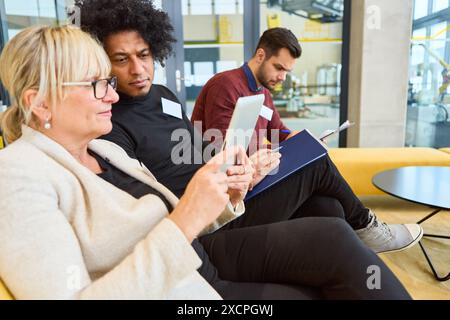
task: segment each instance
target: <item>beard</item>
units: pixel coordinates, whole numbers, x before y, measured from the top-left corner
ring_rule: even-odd
[[[258,70],[256,74],[256,78],[259,83],[261,83],[262,86],[269,90],[273,90],[275,87],[277,83],[270,80],[267,76],[265,72],[265,61]]]

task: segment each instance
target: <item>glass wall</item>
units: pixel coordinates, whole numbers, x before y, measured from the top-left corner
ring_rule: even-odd
[[[287,80],[273,91],[274,101],[285,124],[292,130],[308,129],[317,136],[327,129],[338,128],[340,119],[340,106],[342,58],[342,45],[344,4],[344,0],[328,0],[324,1],[260,1],[261,23],[261,34],[270,27],[285,27],[291,29],[298,38],[303,50],[302,57],[298,60],[294,71],[288,75]],[[327,143],[333,147],[338,147],[338,138],[334,137]]]
[[[24,28],[34,25],[57,25],[60,23],[66,23],[66,5],[73,5],[73,0],[30,0],[26,1],[8,0],[0,0],[0,4],[2,28],[3,37],[2,41],[5,42],[13,37]],[[4,101],[6,99],[1,96],[2,89],[0,91],[0,101]],[[0,104],[1,111],[7,107],[0,103]]]
[[[40,24],[47,25],[55,25],[59,23],[58,16],[58,10],[65,10],[63,6],[58,8],[57,1],[53,0],[31,0],[27,1],[7,0],[1,0],[4,4],[4,11],[5,9],[8,30],[7,31],[8,38],[10,39],[21,30],[29,26]]]
[[[191,116],[195,101],[201,90],[204,85],[214,74],[239,67],[243,64],[244,56],[244,48],[243,44],[244,34],[243,24],[244,20],[243,9],[244,11],[243,0],[182,0],[182,6],[185,60],[184,65],[184,75],[186,90],[186,110],[189,117]]]
[[[406,146],[429,147],[437,148],[450,146],[450,90],[448,86],[450,82],[450,67],[449,63],[450,53],[450,45],[449,41],[450,35],[450,5],[449,0],[415,0],[413,30],[411,45],[410,74],[408,100]]]

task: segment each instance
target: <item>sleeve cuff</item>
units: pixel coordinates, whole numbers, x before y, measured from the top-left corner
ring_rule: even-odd
[[[236,218],[240,216],[244,213],[245,213],[245,205],[243,201],[240,201],[236,207],[235,209],[230,202],[228,203],[227,208],[230,212],[233,212],[236,217]]]
[[[200,236],[211,233],[219,229],[228,223],[239,217],[243,214],[245,213],[245,205],[243,201],[240,201],[238,205],[237,205],[235,210],[230,202],[229,202],[226,207],[222,214],[218,217],[216,221],[207,227],[201,232],[199,236]]]

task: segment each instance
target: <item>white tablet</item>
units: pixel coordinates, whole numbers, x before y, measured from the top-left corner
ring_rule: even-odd
[[[226,134],[222,148],[222,150],[229,147],[242,146],[246,150],[248,148],[252,138],[258,118],[261,112],[265,98],[264,94],[263,94],[239,98],[237,102],[228,128]],[[227,161],[228,165],[226,167],[233,165]],[[222,168],[226,171],[225,167]]]

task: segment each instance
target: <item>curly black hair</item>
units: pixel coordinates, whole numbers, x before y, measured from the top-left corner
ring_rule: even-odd
[[[164,61],[173,51],[172,44],[177,40],[172,36],[173,28],[166,13],[155,8],[151,0],[75,0],[75,5],[80,8],[80,13],[81,29],[96,37],[103,43],[106,38],[110,35],[125,31],[137,31],[150,47],[154,60],[164,66]]]

